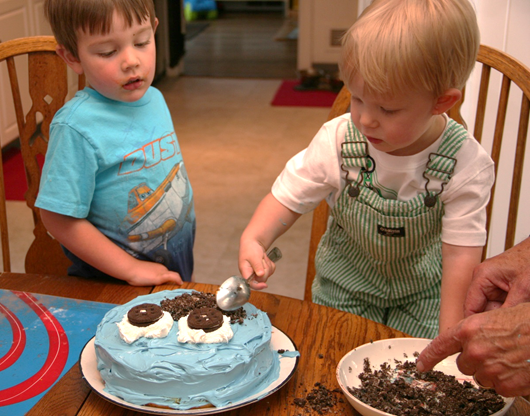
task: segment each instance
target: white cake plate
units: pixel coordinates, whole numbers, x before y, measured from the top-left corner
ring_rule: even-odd
[[[95,392],[103,398],[119,406],[129,409],[146,413],[160,415],[209,415],[239,408],[261,400],[277,391],[287,383],[294,373],[298,365],[299,357],[289,357],[284,355],[280,357],[280,373],[279,378],[261,391],[241,400],[222,407],[214,407],[183,410],[160,408],[138,405],[130,403],[105,391],[104,390],[104,383],[97,368],[97,362],[94,343],[95,338],[92,338],[85,346],[81,352],[79,361],[81,372],[89,385]],[[272,330],[270,348],[274,351],[280,350],[293,351],[297,350],[296,346],[292,340],[283,332],[272,325]]]

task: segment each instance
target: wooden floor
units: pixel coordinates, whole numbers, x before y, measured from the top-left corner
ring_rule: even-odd
[[[193,76],[222,77],[293,79],[297,78],[296,66],[297,40],[275,40],[276,35],[282,31],[282,27],[287,23],[282,13],[223,13],[215,20],[210,21],[208,27],[190,40],[186,42],[186,53],[184,57],[184,75]]]

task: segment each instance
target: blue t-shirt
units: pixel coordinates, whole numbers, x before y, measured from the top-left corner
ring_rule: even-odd
[[[193,247],[195,231],[195,217],[192,192],[169,111],[161,92],[151,86],[141,99],[131,103],[110,100],[89,87],[80,91],[57,112],[50,127],[50,141],[43,170],[36,206],[52,212],[77,218],[86,218],[115,243],[137,258],[163,263],[171,270],[178,272],[184,280],[190,281],[193,269]],[[65,250],[74,263],[68,273],[90,277],[100,273]]]

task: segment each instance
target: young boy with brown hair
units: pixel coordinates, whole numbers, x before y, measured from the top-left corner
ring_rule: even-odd
[[[45,12],[58,43],[57,53],[75,73],[85,75],[88,86],[57,112],[50,128],[50,138],[37,201],[46,228],[63,246],[67,255],[73,262],[68,274],[88,277],[111,276],[125,281],[132,285],[153,285],[169,282],[179,284],[192,278],[195,223],[192,192],[169,111],[161,93],[151,86],[155,74],[156,54],[154,34],[158,23],[152,0],[45,0]]]

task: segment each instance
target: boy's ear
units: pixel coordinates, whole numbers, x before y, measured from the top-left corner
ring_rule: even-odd
[[[159,22],[158,18],[155,18],[155,22],[153,30],[154,33],[156,33],[156,30],[158,26]]]
[[[433,110],[433,115],[438,115],[446,112],[458,102],[462,96],[462,92],[455,88],[451,88],[444,92],[436,101]]]
[[[76,74],[80,75],[84,73],[83,69],[80,62],[78,58],[77,58],[69,51],[62,45],[57,45],[56,52]]]

